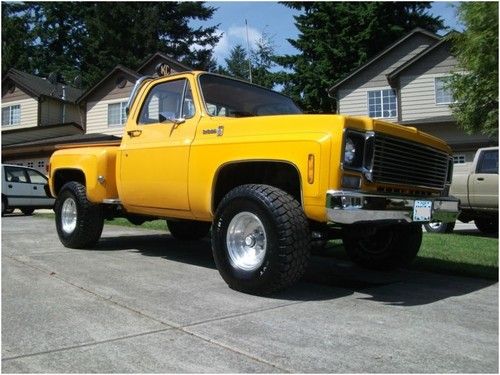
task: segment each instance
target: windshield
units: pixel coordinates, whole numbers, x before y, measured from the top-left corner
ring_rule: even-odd
[[[199,77],[200,86],[208,113],[213,116],[236,117],[264,116],[271,115],[298,114],[303,113],[290,98],[275,92],[245,82],[210,74],[204,74]]]

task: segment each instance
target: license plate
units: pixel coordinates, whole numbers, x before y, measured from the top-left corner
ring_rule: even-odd
[[[418,222],[424,222],[429,221],[431,220],[432,206],[432,201],[416,200],[414,203],[413,217],[413,221]]]

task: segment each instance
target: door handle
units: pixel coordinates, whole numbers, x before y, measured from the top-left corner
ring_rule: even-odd
[[[10,183],[8,186],[8,188],[12,188],[13,187]]]
[[[137,137],[141,135],[142,134],[142,130],[131,130],[127,131],[127,134],[131,137]]]
[[[34,186],[33,189],[36,190],[37,190],[37,186]]]
[[[480,181],[484,181],[484,178],[482,177],[478,177],[477,180]]]

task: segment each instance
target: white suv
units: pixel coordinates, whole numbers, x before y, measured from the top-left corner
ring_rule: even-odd
[[[36,208],[53,208],[55,200],[47,195],[45,188],[48,179],[41,173],[34,169],[15,165],[2,164],[1,178],[2,180],[2,216],[6,213],[12,212],[15,208],[19,208],[25,215],[31,215]]]

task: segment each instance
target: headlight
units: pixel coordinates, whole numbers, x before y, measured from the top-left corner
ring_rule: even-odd
[[[343,163],[344,167],[351,169],[358,169],[362,167],[363,163],[364,150],[365,142],[365,134],[348,130],[345,135],[344,147],[343,156]]]
[[[354,162],[356,154],[356,146],[352,139],[351,138],[347,138],[346,140],[344,152],[344,162],[348,165],[350,165]]]

